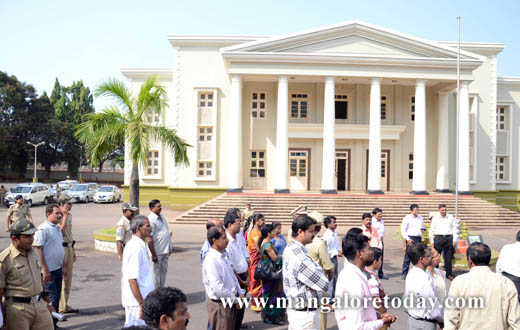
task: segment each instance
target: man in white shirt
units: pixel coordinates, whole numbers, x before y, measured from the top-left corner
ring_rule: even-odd
[[[378,231],[381,241],[382,248],[380,249],[382,250],[381,265],[380,269],[378,271],[378,275],[379,279],[383,279],[388,280],[388,276],[384,275],[383,268],[384,260],[383,262],[384,256],[384,244],[385,228],[384,221],[382,217],[382,215],[383,211],[379,208],[375,208],[372,212],[372,227],[373,227]]]
[[[152,230],[151,236],[148,240],[148,247],[152,256],[155,288],[164,287],[168,266],[168,258],[171,253],[170,233],[168,228],[168,224],[164,217],[161,215],[162,206],[159,200],[155,199],[149,202],[150,213],[148,217]]]
[[[324,220],[324,225],[326,229],[322,237],[327,244],[328,252],[330,258],[334,266],[334,273],[332,281],[331,280],[332,285],[329,284],[329,288],[327,293],[329,298],[334,298],[334,296],[338,275],[338,258],[343,256],[341,251],[339,248],[339,243],[337,234],[336,230],[337,226],[336,217],[334,216],[327,216]]]
[[[518,293],[520,303],[520,230],[516,234],[516,243],[508,244],[501,249],[499,257],[496,266],[496,272],[509,278],[514,283]]]
[[[207,239],[205,239],[203,245],[200,250],[201,264],[203,263],[205,258],[211,247]],[[223,222],[221,219],[215,218],[211,218],[206,224],[206,229],[207,231],[211,228],[215,226],[223,226]]]
[[[208,299],[208,319],[212,330],[234,330],[237,311],[235,307],[230,308],[223,305],[222,298],[236,299],[237,296],[243,299],[245,292],[241,287],[226,256],[225,251],[228,244],[228,240],[224,228],[219,226],[216,226],[209,229],[207,233],[207,238],[211,246],[211,248],[203,263],[202,272],[202,276],[203,282]]]
[[[411,213],[404,217],[402,221],[400,229],[402,237],[406,242],[406,246],[404,258],[402,268],[402,278],[405,279],[408,273],[409,269],[409,265],[410,261],[407,252],[410,247],[422,241],[421,235],[426,229],[424,225],[424,219],[419,214],[419,206],[416,204],[411,204],[410,209]]]
[[[124,283],[122,295],[123,299],[122,303],[125,308],[125,322],[124,327],[143,325],[146,323],[140,317],[142,310],[142,305],[147,295],[154,290],[154,280],[148,257],[145,240],[150,236],[152,229],[148,218],[142,215],[138,215],[133,217],[131,224],[132,238],[126,245],[123,252],[123,257],[122,266]]]
[[[364,301],[372,298],[367,277],[363,271],[366,266],[372,261],[372,255],[368,237],[362,234],[349,233],[342,242],[343,253],[346,258],[343,270],[339,274],[335,297],[343,303],[346,299],[359,299],[360,304],[358,308],[347,306],[343,306],[335,308],[335,315],[339,330],[361,329],[370,330],[380,329],[384,325],[389,325],[396,321],[396,317],[388,313],[382,314],[379,320],[372,303],[368,303],[364,308]]]
[[[248,263],[246,258],[249,258],[249,254],[242,249],[242,243],[237,239],[241,228],[240,221],[240,217],[232,213],[227,213],[224,220],[224,225],[226,229],[226,235],[229,242],[225,250],[236,277],[242,289],[246,290],[249,285]],[[236,330],[240,329],[244,315],[245,306],[237,311],[236,323],[234,329]]]
[[[406,298],[411,297],[413,305],[408,310],[408,330],[436,330],[438,325],[443,329],[443,316],[440,304],[435,293],[435,286],[432,278],[426,273],[426,269],[432,262],[432,252],[425,243],[418,243],[409,247],[407,252],[411,261],[414,266],[409,272],[406,278],[406,283],[405,294]],[[423,307],[419,303],[420,299],[424,302]],[[429,303],[433,301],[433,306]]]
[[[452,263],[455,247],[458,237],[458,226],[457,222],[452,215],[447,213],[447,209],[445,204],[439,204],[439,213],[435,214],[432,219],[429,234],[430,243],[438,253],[443,255],[446,271],[446,278],[453,281],[452,267]]]

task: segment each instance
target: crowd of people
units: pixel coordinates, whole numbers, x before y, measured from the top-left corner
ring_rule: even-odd
[[[235,330],[248,328],[243,322],[246,307],[258,313],[265,324],[288,325],[288,329],[327,329],[327,314],[334,314],[339,329],[388,329],[398,318],[389,311],[389,304],[382,280],[388,279],[383,270],[385,227],[382,210],[378,208],[362,215],[359,227],[350,228],[345,235],[338,235],[336,217],[322,215],[303,206],[295,208],[287,239],[282,234],[282,225],[278,222],[268,223],[262,214],[254,211],[249,203],[244,210],[229,208],[223,219],[211,219],[206,223],[207,234],[200,253],[208,316],[207,330]],[[439,205],[439,212],[433,215],[428,235],[423,235],[426,228],[417,204],[412,204],[400,227],[405,249],[402,270],[405,288],[402,300],[410,299],[411,305],[405,305],[408,329],[520,329],[520,230],[516,236],[516,243],[504,246],[498,259],[496,274],[490,270],[491,249],[481,242],[471,244],[467,252],[468,273],[454,277],[451,264],[459,232],[458,220],[449,214],[445,204]],[[59,329],[56,322],[66,313],[79,312],[68,305],[75,256],[70,198],[63,193],[57,203],[46,207],[46,220],[37,229],[20,206],[9,212],[7,221],[12,245],[0,253],[0,299],[2,303],[2,326],[8,329]],[[190,318],[186,296],[180,289],[164,286],[171,249],[170,234],[159,200],[149,201],[150,215],[136,215],[138,208],[124,202],[122,216],[116,225],[117,250],[121,264],[121,302],[125,310],[124,329],[186,329]],[[484,304],[475,309],[459,304],[448,306],[445,302],[458,299],[470,300],[476,297],[483,298]],[[442,253],[446,273],[439,269]],[[339,270],[339,258],[344,258],[343,270]],[[445,280],[453,281],[448,293]]]

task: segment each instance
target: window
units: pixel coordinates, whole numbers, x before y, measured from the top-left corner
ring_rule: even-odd
[[[146,116],[148,123],[155,124],[159,123],[160,119],[160,118],[159,114],[153,111],[148,111]]]
[[[412,180],[413,178],[413,153],[410,153],[409,156],[409,163],[408,172],[409,180]]]
[[[290,176],[294,176],[305,177],[307,176],[307,170],[306,172],[307,166],[306,167],[307,157],[307,152],[305,151],[298,151],[296,152],[290,152],[290,165],[289,163]]]
[[[307,118],[308,112],[308,94],[304,93],[300,94],[300,93],[296,94],[291,94],[291,118],[303,118],[301,119]]]
[[[212,175],[212,162],[208,161],[199,161],[197,167],[197,176],[200,177],[208,177]]]
[[[252,151],[251,154],[251,162],[250,173],[250,177],[265,177],[265,151]]]
[[[506,124],[506,108],[502,106],[501,106],[497,108],[497,119],[496,117],[497,125],[497,130],[505,130],[507,129]]]
[[[348,95],[335,95],[335,119],[348,119]]]
[[[156,150],[151,150],[148,152],[148,156],[146,166],[146,175],[158,175],[159,173],[159,152]]]
[[[266,102],[266,93],[262,92],[253,92],[252,95],[251,108],[251,112],[252,118],[258,118],[262,119],[265,118]]]
[[[213,128],[211,127],[199,127],[199,142],[207,142],[212,140]]]
[[[410,109],[411,113],[411,121],[414,121],[415,119],[415,96],[412,96],[411,99]]]
[[[496,180],[498,180],[502,181],[506,180],[506,169],[505,171],[506,163],[506,157],[502,156],[498,156],[500,157],[496,157]]]
[[[213,107],[213,93],[211,92],[205,92],[203,93],[199,93],[199,108],[209,108]]]
[[[385,96],[381,96],[380,111],[381,116],[381,120],[386,120],[387,116],[387,97]]]
[[[386,173],[387,155],[389,155],[385,152],[381,153],[381,178],[386,178]]]

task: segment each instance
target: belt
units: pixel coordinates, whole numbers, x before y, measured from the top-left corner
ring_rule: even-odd
[[[37,296],[29,297],[10,297],[6,299],[12,299],[12,302],[15,303],[25,303],[30,304],[33,299],[36,301],[39,299],[39,295],[35,295]]]
[[[435,234],[434,236],[445,237],[449,237],[452,236],[450,237],[454,236],[452,234],[446,235],[439,235]]]
[[[411,317],[416,320],[421,321],[432,323],[433,323],[437,324],[438,322],[436,320],[424,318],[421,318]]]
[[[316,308],[312,308],[309,307],[305,308],[296,309],[294,310],[300,312],[304,311],[306,312],[311,311],[315,311],[318,309]]]
[[[68,247],[69,243],[67,242],[63,242],[62,245],[64,247]]]

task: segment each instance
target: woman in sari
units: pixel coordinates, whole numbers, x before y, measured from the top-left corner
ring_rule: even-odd
[[[262,318],[264,323],[283,325],[285,318],[285,308],[276,308],[277,304],[277,298],[281,298],[285,295],[283,293],[282,278],[280,278],[275,280],[263,281],[262,290],[263,300],[267,302],[266,306],[262,311]],[[282,261],[281,257],[278,257],[276,250],[271,242],[274,237],[274,229],[272,225],[267,224],[262,227],[261,232],[262,235],[258,244],[261,252],[260,263],[274,263],[276,269],[280,269]]]
[[[253,227],[248,236],[248,251],[250,256],[251,262],[249,269],[249,275],[250,281],[249,292],[252,298],[260,298],[262,295],[262,280],[254,280],[254,275],[256,267],[260,259],[260,251],[258,247],[258,242],[261,236],[261,229],[265,222],[263,215],[258,213],[253,216]],[[254,311],[259,312],[263,309],[259,306],[256,305],[253,299],[251,302],[251,309]]]

